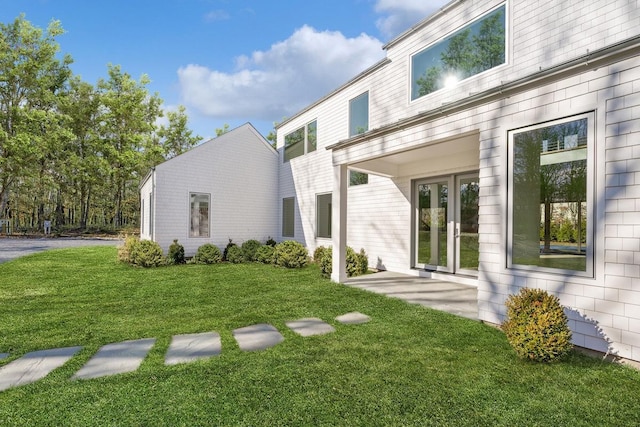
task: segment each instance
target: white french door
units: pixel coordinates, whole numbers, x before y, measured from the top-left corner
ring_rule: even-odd
[[[414,215],[414,266],[428,270],[454,273],[477,274],[478,264],[478,209],[479,189],[477,172],[416,181],[414,191],[415,210]]]

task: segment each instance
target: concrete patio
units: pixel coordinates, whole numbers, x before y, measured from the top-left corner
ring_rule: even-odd
[[[389,297],[401,299],[410,303],[416,304],[447,312],[470,319],[478,320],[477,291],[476,287],[439,280],[407,275],[385,271],[377,273],[349,278],[344,282],[345,285],[384,295]]]

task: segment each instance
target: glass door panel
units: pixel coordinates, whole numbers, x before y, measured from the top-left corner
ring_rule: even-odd
[[[457,269],[477,271],[479,263],[478,219],[479,205],[479,180],[477,176],[467,176],[458,178],[458,221],[456,234],[457,256]]]
[[[448,270],[448,207],[448,194],[449,186],[447,181],[427,183],[418,183],[417,188],[418,203],[417,216],[417,233],[416,264],[422,267],[440,270]]]

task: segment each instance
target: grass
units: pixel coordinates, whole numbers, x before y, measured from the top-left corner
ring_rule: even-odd
[[[10,351],[16,357],[29,351],[81,344],[84,350],[61,368],[36,383],[0,392],[0,425],[107,425],[166,426],[186,425],[338,425],[565,426],[639,425],[640,372],[574,353],[565,361],[547,366],[518,360],[500,331],[480,323],[332,283],[322,278],[314,266],[301,270],[286,270],[260,265],[182,266],[143,270],[116,263],[115,248],[101,247],[46,252],[0,265],[0,352]],[[130,339],[157,337],[156,344],[137,372],[92,380],[72,381],[68,379],[104,344]],[[162,363],[172,334],[215,331],[222,335],[223,354],[206,361],[168,367]],[[262,322],[272,323],[285,335],[285,341],[269,350],[250,353],[240,352],[232,336],[232,329]],[[303,317],[320,317],[336,327],[335,334],[303,338],[286,329],[285,321]],[[370,324],[342,325],[332,319],[355,309],[372,317]]]

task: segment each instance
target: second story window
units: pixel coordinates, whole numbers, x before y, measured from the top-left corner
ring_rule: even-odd
[[[421,51],[413,56],[411,60],[411,72],[412,76],[411,99],[414,100],[443,88],[453,85],[462,80],[505,63],[505,6],[503,5],[479,19],[462,28],[443,40]]]
[[[292,159],[314,151],[317,149],[317,121],[314,120],[306,125],[297,129],[289,134],[285,135],[284,162],[287,162]]]
[[[369,93],[365,92],[349,101],[349,137],[364,133],[369,130]]]

